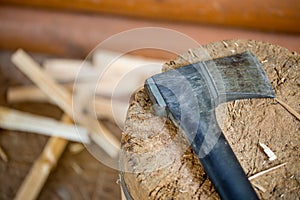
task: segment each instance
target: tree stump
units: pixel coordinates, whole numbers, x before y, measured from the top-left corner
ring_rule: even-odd
[[[182,132],[175,127],[169,120],[155,115],[151,110],[151,102],[142,89],[136,94],[135,99],[129,108],[124,131],[122,137],[122,147],[121,166],[124,171],[122,181],[127,191],[134,200],[141,199],[219,199],[218,195],[187,142]],[[260,176],[251,181],[260,199],[300,199],[300,121],[275,99],[247,99],[225,103],[217,108],[217,118],[224,133],[248,177],[257,173],[286,162],[287,164],[273,171]],[[229,40],[209,44],[203,47],[213,59],[247,51],[251,51],[257,56],[268,76],[276,92],[277,98],[291,107],[296,114],[300,112],[300,55],[278,46],[267,43],[249,40]],[[183,66],[191,62],[204,61],[200,49],[195,49],[183,55],[179,56],[172,61],[164,65],[163,71]],[[276,154],[277,159],[270,162],[258,143],[264,143]]]

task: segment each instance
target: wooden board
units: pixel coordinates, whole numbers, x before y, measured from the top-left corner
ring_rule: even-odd
[[[209,179],[205,174],[198,160],[195,156],[184,138],[183,133],[174,127],[171,122],[162,118],[155,116],[151,110],[151,104],[149,99],[142,90],[135,95],[135,100],[129,109],[122,139],[122,153],[121,160],[123,169],[128,171],[124,175],[125,182],[130,193],[134,199],[165,199],[169,198],[180,199],[215,199],[219,198]],[[299,132],[300,122],[298,118],[274,99],[247,99],[228,103],[218,107],[216,111],[218,120],[221,127],[248,177],[275,166],[280,165],[277,169],[251,180],[256,191],[261,199],[279,199],[283,197],[287,199],[296,199],[300,198],[299,181],[300,176],[299,163],[300,152],[296,149],[300,148],[300,137]],[[242,52],[248,50],[252,52],[257,56],[268,76],[276,92],[277,98],[289,105],[295,112],[300,113],[300,95],[299,72],[300,55],[289,51],[285,48],[262,42],[239,40],[231,40],[212,43],[204,47],[211,57],[215,58]],[[196,62],[204,59],[199,48],[180,56],[166,64],[163,70],[168,70],[186,65],[190,62]],[[271,162],[258,143],[265,143],[275,154],[277,158]]]

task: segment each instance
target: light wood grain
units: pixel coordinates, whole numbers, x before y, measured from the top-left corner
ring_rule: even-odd
[[[31,132],[50,136],[54,136],[64,138],[72,141],[85,143],[89,143],[90,141],[88,134],[88,131],[84,128],[57,121],[51,118],[45,117],[40,116],[24,112],[19,111],[5,107],[0,106],[0,127],[4,129],[12,130],[17,131]]]
[[[54,79],[59,82],[66,82],[71,81],[73,82],[76,78],[80,78],[80,80],[78,79],[76,80],[81,81],[86,81],[90,79],[91,78],[95,78],[95,68],[92,64],[92,63],[86,60],[74,59],[63,59],[53,58],[51,59],[46,59],[43,63],[43,70]],[[80,71],[80,75],[78,74]]]
[[[112,157],[116,157],[118,154],[118,150],[120,146],[119,142],[113,134],[104,126],[91,116],[86,115],[83,113],[76,111],[76,119],[73,111],[72,102],[72,95],[64,88],[59,86],[52,78],[48,76],[42,71],[40,66],[26,53],[20,49],[12,55],[12,62],[27,76],[54,102],[71,118],[73,118],[75,122],[80,124],[91,132],[91,137],[95,143],[97,143],[107,153]]]
[[[300,114],[294,109],[286,103],[283,101],[277,98],[274,99],[289,112],[299,120],[300,120]]]
[[[129,104],[119,100],[116,100],[112,101],[108,98],[103,97],[99,96],[96,96],[95,99],[94,106],[90,106],[92,107],[90,108],[95,110],[90,110],[91,112],[95,112],[98,118],[103,119],[108,119],[114,122],[115,122],[119,125],[123,126],[124,124],[126,114]],[[40,91],[40,89],[34,86],[17,86],[13,87],[9,87],[7,90],[7,101],[10,103],[14,103],[27,101],[36,102],[46,102],[53,103],[44,93]]]
[[[14,200],[33,200],[37,198],[47,179],[51,171],[56,165],[68,142],[68,140],[56,137],[51,137],[48,141],[43,151],[33,165],[29,172],[25,178],[16,195]],[[65,115],[62,117],[62,121],[66,123],[71,123],[70,118]]]

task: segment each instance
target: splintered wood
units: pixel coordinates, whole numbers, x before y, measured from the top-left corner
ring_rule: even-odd
[[[5,162],[8,162],[8,158],[6,154],[0,145],[0,155],[1,159]]]
[[[47,179],[52,169],[55,167],[68,142],[68,140],[56,137],[51,137],[48,141],[43,151],[39,157],[35,162],[32,167],[30,171],[25,178],[23,182],[16,195],[15,200],[21,200],[26,199],[31,200],[36,199],[43,186]],[[71,123],[70,118],[65,115],[62,118],[62,122],[67,123]]]
[[[42,71],[40,65],[32,59],[23,50],[19,50],[12,56],[12,60],[16,66],[36,84],[41,90],[67,114],[70,118],[74,118],[74,115],[72,105],[72,95],[64,88],[58,85],[52,78],[48,76]],[[111,132],[103,126],[99,127],[100,125],[94,121],[93,117],[87,116],[82,113],[76,113],[78,116],[79,114],[77,122],[90,131],[91,135],[90,135],[94,142],[97,144],[112,157],[116,157],[118,153],[119,142]]]
[[[263,143],[259,142],[259,144],[260,146],[268,157],[270,162],[271,161],[278,159],[277,158],[277,157],[273,151],[266,145]]]
[[[300,114],[286,103],[283,101],[277,98],[275,100],[281,105],[289,112],[299,120],[300,120]]]
[[[280,164],[276,166],[270,168],[262,171],[247,178],[250,180],[252,180],[259,177],[260,176],[261,176],[275,170],[286,165],[288,163],[287,162]]]
[[[100,146],[111,157],[116,158],[120,144],[114,135],[109,130],[90,115],[91,110],[87,113],[78,111],[72,107],[73,96],[73,86],[76,81],[79,82],[77,86],[83,90],[89,89],[93,83],[91,80],[97,80],[98,76],[97,71],[103,71],[101,82],[96,84],[94,109],[99,119],[108,119],[115,122],[121,127],[123,127],[126,113],[128,107],[128,103],[121,99],[112,100],[108,98],[115,95],[119,98],[130,97],[137,88],[141,87],[144,81],[147,77],[159,72],[163,62],[164,61],[151,59],[145,59],[133,56],[126,56],[118,57],[118,53],[100,50],[93,54],[93,62],[79,60],[65,59],[49,59],[44,62],[43,68],[22,50],[19,50],[12,55],[12,61],[27,77],[31,79],[35,86],[20,86],[8,88],[7,93],[7,101],[11,103],[26,101],[32,101],[47,102],[55,104],[63,110],[64,114],[61,121],[57,121],[53,119],[15,110],[5,107],[0,107],[0,127],[5,129],[18,131],[31,132],[51,136],[41,154],[35,162],[18,191],[15,199],[36,199],[52,169],[54,168],[66,146],[69,140],[74,141],[79,143],[71,145],[70,149],[74,154],[82,151],[85,147],[80,143],[89,143],[90,139]],[[78,173],[82,173],[82,169],[74,161],[72,168]],[[123,76],[126,75],[134,70],[134,78],[130,77],[122,81]],[[6,163],[8,159],[1,147],[0,156]],[[110,60],[114,60],[111,67],[107,68],[104,63]],[[138,69],[142,65],[149,65],[149,64],[156,65],[150,68]],[[70,124],[72,119],[81,125],[75,128],[74,124]],[[115,87],[119,87],[118,92],[114,93]]]
[[[94,102],[95,112],[98,118],[103,119],[108,119],[112,121],[116,120],[115,121],[122,126],[124,125],[124,120],[126,116],[125,117],[128,107],[128,103],[119,100],[113,101],[112,101],[107,98],[99,96],[96,96]],[[14,86],[16,87],[12,87],[8,88],[7,93],[7,101],[13,103],[25,101],[40,102],[47,102],[52,103],[52,102],[39,88],[32,86]],[[66,86],[70,92],[72,87],[68,85],[69,86]],[[116,113],[118,114],[113,114]]]
[[[71,141],[86,143],[89,143],[90,141],[88,134],[88,131],[84,128],[78,126],[74,128],[74,125],[67,124],[63,122],[59,122],[51,118],[39,116],[11,109],[0,106],[0,127],[4,129],[10,130],[30,132],[59,137],[67,139]]]

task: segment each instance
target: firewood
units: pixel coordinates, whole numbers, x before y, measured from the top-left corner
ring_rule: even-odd
[[[92,117],[80,112],[73,112],[72,101],[72,97],[70,93],[64,88],[59,86],[54,80],[42,71],[40,66],[30,56],[20,49],[12,55],[12,60],[15,65],[37,85],[43,92],[65,112],[68,116],[73,118],[77,122],[88,129],[91,133],[91,137],[96,144],[97,144],[112,157],[116,157],[118,154],[118,149],[120,145],[119,141],[116,138],[109,130]],[[76,113],[76,120],[74,117]]]
[[[48,177],[51,171],[56,165],[68,142],[68,140],[56,137],[51,137],[48,141],[43,151],[38,158],[34,163],[31,169],[25,178],[23,182],[16,195],[15,200],[19,200],[23,199],[32,200],[36,199]],[[65,114],[62,118],[62,122],[69,123],[72,121]]]
[[[96,94],[106,96],[113,96],[111,95],[119,96],[130,95],[140,87],[143,85],[145,79],[150,76],[160,72],[161,67],[164,61],[162,60],[129,55],[120,56],[120,53],[104,50],[97,50],[93,55],[93,64],[88,61],[67,59],[49,59],[44,62],[44,72],[56,80],[61,82],[74,81],[80,82],[84,81],[85,83],[89,82],[91,84],[86,84],[86,87],[96,87]]]
[[[116,100],[112,102],[107,98],[106,98],[99,96],[95,96],[95,110],[97,117],[101,119],[102,118],[110,119],[111,121],[115,121],[119,124],[124,124],[125,116],[127,111],[128,105],[128,103]],[[13,103],[25,101],[42,102],[48,102],[52,103],[50,99],[38,88],[34,86],[15,86],[17,87],[12,87],[8,88],[7,93],[7,100],[9,103]]]
[[[88,134],[88,131],[84,128],[77,126],[72,125],[57,121],[51,118],[45,117],[40,116],[24,112],[19,111],[5,107],[0,106],[0,127],[4,129],[19,131],[31,132],[50,136],[54,136],[64,138],[72,141],[85,143],[89,143],[90,141]]]
[[[88,61],[72,59],[46,59],[43,63],[43,70],[54,79],[59,82],[63,82],[74,81],[77,77],[81,77],[81,81],[85,81],[90,79],[91,78],[95,78],[95,67]],[[78,76],[79,70],[80,72],[80,76]]]

